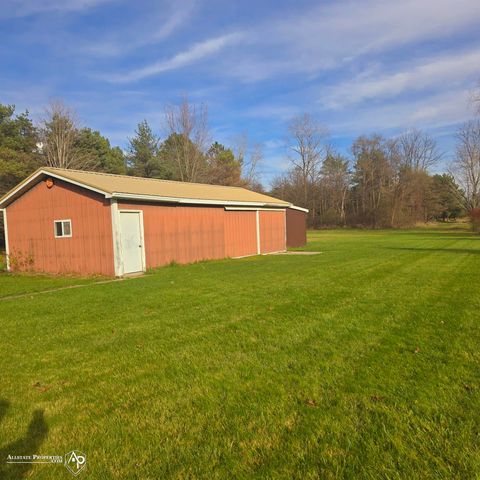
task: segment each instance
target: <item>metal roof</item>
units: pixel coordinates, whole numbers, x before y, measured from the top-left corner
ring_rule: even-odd
[[[259,193],[240,187],[223,186],[154,179],[96,172],[45,167],[39,169],[0,199],[0,208],[5,207],[21,195],[35,183],[49,176],[79,185],[104,195],[108,198],[120,198],[141,200],[162,201],[180,203],[195,203],[225,205],[247,205],[281,207],[288,207],[292,204],[273,197]]]

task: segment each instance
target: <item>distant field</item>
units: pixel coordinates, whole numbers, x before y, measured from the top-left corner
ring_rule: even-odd
[[[480,479],[480,236],[469,233],[464,225],[448,225],[427,229],[396,231],[341,230],[310,232],[307,250],[322,252],[313,256],[277,255],[167,267],[141,278],[0,301],[0,478],[72,479],[63,465],[6,465],[3,459],[9,454],[62,455],[75,448],[87,454],[87,469],[76,478],[181,479],[248,479],[255,478],[314,479]],[[32,292],[82,280],[0,275],[0,295]]]

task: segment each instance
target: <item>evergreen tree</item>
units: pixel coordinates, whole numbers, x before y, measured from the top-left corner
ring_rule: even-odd
[[[137,127],[134,137],[129,140],[129,145],[127,159],[127,164],[131,175],[149,178],[162,178],[162,170],[159,157],[159,139],[153,132],[147,121],[143,120]]]
[[[126,165],[123,151],[118,147],[111,147],[109,140],[101,135],[98,131],[94,131],[89,128],[82,128],[75,139],[74,148],[78,151],[78,156],[87,157],[92,163],[94,169],[101,172],[119,174],[126,174]]]
[[[232,150],[215,141],[208,151],[206,157],[207,162],[206,169],[205,181],[211,184],[237,186],[242,184],[242,180],[241,176],[242,170],[242,165],[240,161],[236,159]]]
[[[15,107],[12,105],[8,106],[0,104],[0,196],[12,188],[41,165],[41,157],[39,154],[37,146],[38,140],[38,133],[31,120],[27,112],[15,116]]]
[[[39,155],[37,146],[38,140],[38,133],[31,120],[27,112],[15,116],[15,106],[11,105],[4,105],[0,104],[0,196],[2,196],[41,165],[41,156]],[[3,215],[0,215],[0,247],[4,246]]]
[[[463,194],[459,187],[456,183],[452,175],[446,174],[437,174],[432,177],[432,190],[435,201],[435,205],[433,215],[438,219],[445,221],[451,219],[455,219],[460,216],[466,214],[463,205]]]

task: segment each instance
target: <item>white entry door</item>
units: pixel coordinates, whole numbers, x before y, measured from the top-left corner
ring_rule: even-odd
[[[126,274],[144,271],[144,262],[143,227],[141,212],[135,211],[120,211],[120,227],[123,262],[123,273]]]

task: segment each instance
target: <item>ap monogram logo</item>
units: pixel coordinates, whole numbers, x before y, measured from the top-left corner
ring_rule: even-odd
[[[86,455],[80,451],[74,450],[65,455],[65,460],[64,464],[67,469],[75,476],[79,474],[83,470],[86,465]]]

